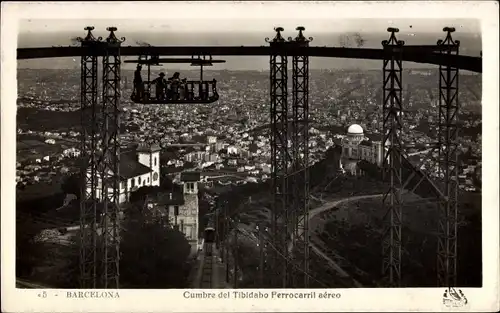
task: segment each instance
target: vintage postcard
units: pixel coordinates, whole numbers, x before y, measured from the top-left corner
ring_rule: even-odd
[[[2,312],[211,312],[286,311],[301,312],[363,311],[495,311],[499,310],[498,109],[498,3],[492,1],[400,2],[132,2],[2,3],[1,90]]]

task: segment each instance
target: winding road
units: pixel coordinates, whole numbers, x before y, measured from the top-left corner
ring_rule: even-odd
[[[383,194],[376,194],[374,195],[355,196],[327,202],[322,205],[321,206],[309,211],[309,219],[308,217],[309,223],[312,218],[321,213],[331,209],[341,204],[352,201],[356,201],[366,199],[379,198],[383,196]],[[313,243],[310,241],[310,245],[312,250],[327,261],[330,266],[343,278],[350,278],[354,283],[356,287],[364,287],[359,282],[354,279],[337,264],[332,258],[327,255]],[[311,231],[311,228],[308,229]],[[293,239],[291,243],[292,245]]]

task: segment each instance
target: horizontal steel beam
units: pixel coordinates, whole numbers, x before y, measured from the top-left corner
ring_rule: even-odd
[[[264,46],[149,46],[145,47],[141,46],[122,46],[120,52],[122,56],[135,56],[148,54],[153,55],[172,56],[201,55],[224,56],[267,56],[273,54],[287,54],[288,56],[303,55],[314,57],[340,58],[361,59],[382,60],[387,57],[388,51],[383,49],[324,47],[304,47],[284,44],[286,45]],[[448,65],[465,70],[476,72],[482,72],[482,58],[478,57],[450,55],[435,53],[439,46],[432,45],[428,46],[402,46],[402,57],[404,61],[440,65]],[[31,59],[65,57],[78,57],[90,53],[83,50],[90,48],[74,47],[42,47],[40,48],[21,48],[17,49],[17,59]],[[99,55],[103,55],[105,50],[98,48],[93,52]]]

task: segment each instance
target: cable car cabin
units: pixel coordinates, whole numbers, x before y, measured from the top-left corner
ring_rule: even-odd
[[[204,252],[206,256],[211,256],[213,252],[215,237],[215,229],[211,226],[209,226],[205,228],[204,235],[204,245],[203,243],[204,248]]]
[[[187,81],[176,84],[168,84],[164,90],[155,90],[159,87],[149,81],[143,82],[142,90],[145,92],[141,98],[135,91],[130,99],[136,103],[149,104],[172,104],[179,103],[194,104],[213,103],[219,99],[216,86],[216,80],[214,79],[211,81]]]
[[[146,60],[140,57],[138,61],[124,61],[127,63],[138,63],[134,76],[134,90],[130,99],[135,103],[148,104],[204,104],[213,103],[219,99],[219,95],[217,91],[217,83],[215,79],[207,80],[203,80],[203,66],[211,66],[215,63],[224,63],[224,60],[215,60],[198,57],[180,59],[176,58],[166,59],[161,59],[157,56],[146,57]],[[191,63],[191,66],[200,66],[200,76],[199,80],[189,80],[180,77],[180,73],[176,72],[167,80],[164,73],[159,73],[158,77],[152,79],[151,74],[151,66],[158,66],[162,63]],[[143,64],[147,65],[147,80],[143,80],[140,72]]]
[[[206,229],[205,227],[205,232],[204,236],[205,238],[204,242],[207,243],[213,243],[215,240],[215,229],[212,227],[207,227]]]

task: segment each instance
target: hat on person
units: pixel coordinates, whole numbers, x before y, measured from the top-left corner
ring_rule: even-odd
[[[161,76],[165,76],[165,73],[162,72],[158,75]]]

